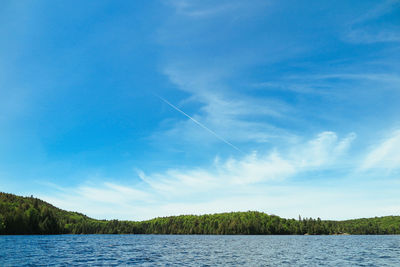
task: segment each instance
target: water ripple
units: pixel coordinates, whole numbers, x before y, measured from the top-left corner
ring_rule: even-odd
[[[189,236],[167,235],[57,235],[53,236],[0,236],[0,266],[125,266],[129,265],[146,266],[209,266],[356,266],[400,266],[400,236]]]

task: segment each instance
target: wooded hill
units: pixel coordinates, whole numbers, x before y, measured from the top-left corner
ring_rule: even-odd
[[[62,210],[48,203],[33,197],[23,197],[0,192],[0,234],[125,234],[233,234],[256,235],[265,235],[344,234],[400,234],[400,216],[390,216],[340,221],[333,221],[309,218],[289,219],[254,211],[224,213],[198,216],[192,215],[186,215],[157,218],[145,221],[96,220],[79,213]]]

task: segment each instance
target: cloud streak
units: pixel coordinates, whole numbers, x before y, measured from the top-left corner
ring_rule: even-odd
[[[165,99],[158,95],[154,94],[154,95],[167,104],[171,107],[185,116],[198,125],[213,135],[218,139],[236,150],[242,153],[244,153],[244,152],[234,145],[204,125],[174,105]]]
[[[205,213],[253,209],[275,212],[282,208],[280,215],[297,215],[299,211],[295,204],[302,199],[294,200],[295,187],[288,187],[287,181],[306,173],[335,168],[343,162],[343,157],[347,152],[356,135],[352,134],[340,139],[334,132],[322,132],[313,139],[303,143],[298,144],[286,151],[271,150],[264,154],[253,152],[240,158],[231,157],[223,160],[216,156],[212,165],[206,167],[182,168],[169,169],[159,172],[153,172],[146,174],[140,170],[136,170],[141,182],[129,186],[114,182],[104,182],[99,185],[87,183],[76,188],[70,188],[52,196],[45,196],[45,200],[68,210],[76,210],[98,218],[108,212],[107,218],[140,219],[148,219],[152,217],[193,213]],[[313,199],[318,195],[314,194]]]
[[[386,1],[383,1],[372,8],[354,20],[349,24],[350,28],[346,34],[344,40],[353,43],[370,44],[374,43],[393,42],[400,42],[399,26],[398,23],[387,23],[387,22],[382,25],[382,20],[377,24],[376,22],[382,17],[396,11],[400,6],[399,1],[395,0],[390,0]]]
[[[385,169],[389,171],[394,170],[400,168],[400,130],[394,130],[389,136],[389,137],[382,141],[369,152],[363,161],[360,168],[363,171],[367,171],[373,169]]]

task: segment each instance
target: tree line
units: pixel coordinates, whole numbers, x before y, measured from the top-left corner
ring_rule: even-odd
[[[286,219],[256,211],[223,213],[208,215],[186,215],[157,218],[145,221],[96,220],[79,213],[64,211],[34,197],[22,197],[5,193],[0,193],[0,235],[11,234],[182,234],[241,235],[306,235],[359,234],[400,234],[400,216],[390,216],[340,221],[336,221],[308,218]]]

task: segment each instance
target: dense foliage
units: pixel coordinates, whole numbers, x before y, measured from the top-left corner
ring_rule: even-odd
[[[160,218],[139,222],[111,220],[96,220],[79,213],[64,211],[36,198],[30,197],[22,197],[4,193],[0,193],[0,234],[123,234],[242,234],[283,235],[298,234],[302,235],[307,234],[400,234],[400,216],[390,216],[375,218],[340,221],[327,221],[319,219],[306,218],[292,219],[284,219],[276,216],[254,211],[225,213],[199,216],[189,215],[175,216]]]

